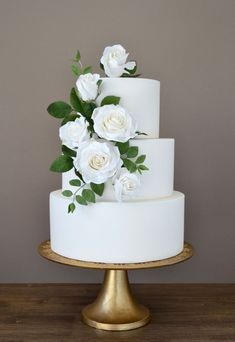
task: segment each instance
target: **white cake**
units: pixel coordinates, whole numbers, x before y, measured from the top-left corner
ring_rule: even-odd
[[[63,196],[61,190],[54,191],[50,195],[50,231],[51,247],[53,251],[63,256],[79,260],[110,263],[134,263],[158,260],[175,256],[183,250],[184,240],[184,195],[173,190],[174,162],[174,139],[159,139],[159,121],[160,81],[138,78],[103,78],[101,89],[101,94],[97,101],[98,105],[106,95],[115,95],[121,97],[120,104],[129,110],[138,123],[138,130],[149,134],[131,140],[131,144],[139,147],[140,153],[146,154],[146,164],[150,170],[141,175],[141,188],[134,199],[126,199],[121,202],[117,202],[113,193],[111,181],[106,185],[104,194],[96,203],[85,206],[79,206],[73,214],[68,214],[67,209],[70,200]],[[69,181],[75,177],[73,170],[62,174],[62,190],[70,189]]]

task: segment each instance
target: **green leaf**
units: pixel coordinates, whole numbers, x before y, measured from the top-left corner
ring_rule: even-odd
[[[97,82],[98,87],[101,85],[102,81],[100,78]]]
[[[104,69],[104,67],[102,63],[100,63],[100,67],[103,71]]]
[[[133,158],[137,156],[138,154],[138,146],[133,146],[129,147],[129,148],[127,152],[127,157],[129,158]]]
[[[74,171],[77,177],[83,181],[81,182],[84,182],[83,178],[80,172],[74,168]]]
[[[88,66],[84,68],[83,73],[83,74],[92,73],[92,66]]]
[[[87,205],[87,202],[86,201],[82,196],[78,195],[76,197],[76,201],[81,205]]]
[[[101,103],[101,106],[108,105],[112,104],[115,105],[119,104],[120,100],[120,97],[114,96],[107,96],[105,97],[104,97]]]
[[[85,201],[94,203],[96,202],[95,197],[95,195],[93,191],[89,189],[84,189],[82,192],[82,196],[85,200]]]
[[[62,151],[64,155],[67,155],[71,157],[76,157],[76,151],[73,150],[64,145],[62,145]]]
[[[54,161],[53,162],[50,167],[50,170],[54,172],[60,172],[60,173],[69,171],[70,170],[73,168],[73,159],[70,157],[66,155],[61,155]]]
[[[74,75],[79,76],[81,73],[81,68],[77,65],[73,65],[75,64],[71,65],[71,71],[72,71]]]
[[[129,72],[130,75],[134,75],[137,69],[137,65],[136,61],[134,61],[136,64],[134,68],[133,69],[129,69],[125,68],[125,70]]]
[[[80,115],[72,113],[73,114],[70,114],[66,116],[65,117],[62,121],[61,123],[61,127],[62,126],[68,122],[71,121],[75,121],[78,117],[79,119]]]
[[[146,171],[150,169],[146,166],[142,164],[143,165],[139,165],[138,168],[138,169]]]
[[[123,163],[126,168],[127,168],[130,173],[132,173],[136,171],[137,169],[137,167],[135,163],[129,159],[123,159]]]
[[[75,204],[74,203],[70,203],[68,207],[68,213],[71,213],[69,212],[73,213],[76,208]]]
[[[117,141],[116,145],[118,148],[121,155],[125,154],[125,152],[126,154],[129,148],[129,141],[128,141],[124,143],[118,142]]]
[[[70,102],[74,109],[76,111],[82,114],[83,114],[83,109],[81,101],[77,95],[75,89],[76,88],[72,88],[71,90],[70,97]]]
[[[91,188],[97,195],[102,196],[104,191],[104,187],[105,187],[104,183],[100,184],[90,183]]]
[[[47,109],[48,113],[52,116],[56,118],[63,118],[70,113],[71,113],[72,109],[70,105],[62,101],[58,101],[49,105]]]
[[[136,131],[137,136],[138,135],[141,135],[148,136],[148,134],[144,132]]]
[[[81,181],[78,179],[73,179],[69,181],[69,184],[72,186],[77,186],[77,187],[81,186]]]
[[[145,160],[146,159],[146,155],[142,155],[138,156],[138,158],[136,159],[136,163],[138,164],[142,164]]]
[[[74,61],[79,62],[81,58],[81,55],[78,49],[74,60]]]
[[[72,191],[68,190],[64,190],[62,193],[63,196],[67,197],[71,197],[73,195]]]

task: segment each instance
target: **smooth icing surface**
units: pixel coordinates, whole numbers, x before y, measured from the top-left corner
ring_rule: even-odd
[[[139,199],[157,199],[155,198],[170,196],[173,191],[174,167],[174,139],[135,139],[131,141],[131,145],[139,147],[139,154],[146,154],[146,159],[144,163],[149,169],[149,171],[145,171],[140,177],[141,185],[139,191],[134,198]],[[69,190],[74,191],[77,189],[69,184],[70,180],[77,177],[72,170],[62,174],[62,190]],[[115,200],[114,192],[112,184],[112,179],[106,185],[104,194],[101,199],[97,196],[97,201]]]
[[[120,104],[129,111],[133,118],[137,121],[138,127],[138,131],[144,132],[148,134],[147,138],[159,138],[159,118],[160,96],[160,82],[156,80],[137,78],[102,78],[102,83],[100,87],[101,93],[97,100],[97,104],[99,105],[104,97],[112,95],[121,97]],[[143,140],[147,136],[142,136]]]
[[[141,201],[134,201],[125,203],[109,202],[100,202],[93,205],[83,206],[78,206],[76,211],[72,214],[67,214],[67,207],[70,201],[62,196],[60,190],[50,193],[50,230],[51,246],[53,251],[66,257],[81,260],[98,262],[123,263],[144,262],[164,259],[175,255],[179,253],[183,250],[184,237],[184,194],[175,191],[171,196],[162,199]]]

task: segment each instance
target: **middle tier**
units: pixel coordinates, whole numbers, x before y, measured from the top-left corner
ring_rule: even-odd
[[[149,169],[149,171],[144,171],[140,177],[141,185],[139,191],[135,196],[135,199],[143,200],[148,199],[154,199],[169,196],[173,193],[174,179],[174,139],[134,139],[129,143],[133,146],[139,146],[139,154],[146,154],[146,159],[144,163]],[[62,190],[69,190],[74,191],[77,189],[69,184],[69,180],[77,178],[73,170],[67,172],[62,174]],[[97,197],[97,201],[101,200],[104,201],[111,201],[115,200],[114,189],[113,191],[112,180],[109,180],[106,185],[102,198]],[[124,200],[128,202],[128,199]]]

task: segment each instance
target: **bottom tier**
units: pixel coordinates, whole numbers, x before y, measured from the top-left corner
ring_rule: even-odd
[[[151,261],[164,259],[178,254],[183,250],[184,238],[184,195],[179,192],[173,192],[172,196],[154,200],[137,201],[120,203],[116,202],[97,202],[95,205],[81,206],[72,214],[67,214],[67,207],[70,200],[61,195],[61,190],[50,193],[50,231],[51,247],[53,251],[63,256],[79,260],[96,262],[115,263],[134,263]]]

